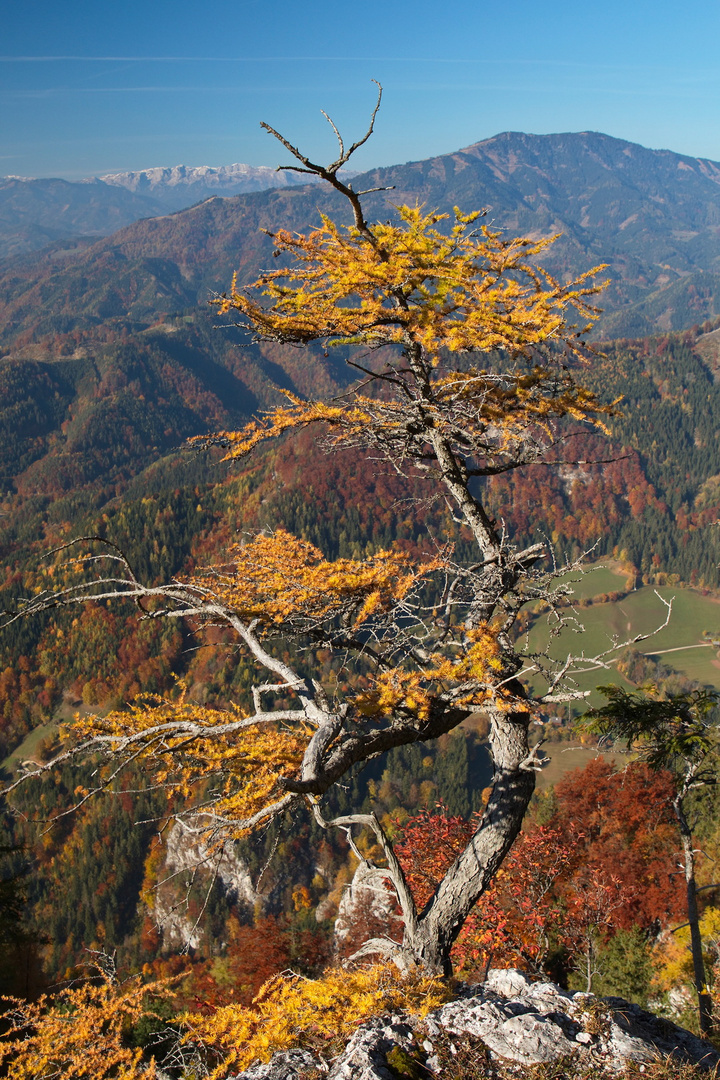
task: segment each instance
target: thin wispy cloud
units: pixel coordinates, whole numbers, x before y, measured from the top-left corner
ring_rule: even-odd
[[[0,95],[18,97],[39,97],[50,94],[90,94],[115,93],[198,93],[202,92],[211,93],[224,93],[240,91],[245,92],[248,88],[244,86],[205,86],[148,86],[126,87],[51,87],[33,90],[0,89]],[[283,91],[294,90],[298,87],[279,87],[275,89]]]
[[[76,88],[70,87],[57,87],[34,90],[0,90],[0,97],[21,98],[40,98],[53,95],[154,93],[161,94],[217,94],[246,93],[249,87],[239,85],[235,86],[160,86]],[[504,84],[490,83],[469,83],[435,84],[430,88],[425,84],[398,84],[398,89],[420,93],[424,91],[463,92],[484,93],[488,92],[550,94],[556,93],[555,87],[543,87],[517,82],[508,82]],[[668,82],[660,91],[655,87],[644,88],[638,85],[623,87],[584,87],[582,93],[586,95],[601,91],[610,96],[624,96],[636,94],[652,97],[665,94],[681,92],[680,85]],[[274,92],[292,92],[298,90],[296,86],[273,86]],[[688,87],[686,91],[689,96],[692,90]]]
[[[102,56],[48,55],[46,56],[0,56],[0,62],[14,63],[19,62],[113,62],[117,61],[154,62],[221,62],[235,63],[304,62],[333,61],[344,62],[351,60],[366,62],[392,62],[467,63],[479,63],[483,61],[473,59],[467,60],[451,58],[394,56],[303,55],[299,56],[237,56],[233,57],[203,56]]]
[[[1,55],[0,63],[101,62],[206,63],[242,63],[253,64],[303,62],[326,62],[398,63],[479,66],[508,68],[507,59],[494,59],[485,56],[468,58],[456,57],[414,56],[304,55],[240,56],[179,56],[67,55]],[[566,60],[549,57],[533,57],[527,58],[513,57],[512,66],[524,66],[581,70],[593,69],[607,71],[666,70],[666,65],[633,63],[624,64],[595,62],[584,60]]]

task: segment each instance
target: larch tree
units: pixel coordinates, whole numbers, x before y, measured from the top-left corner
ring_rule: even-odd
[[[517,619],[527,605],[545,604],[559,626],[569,588],[558,581],[564,568],[542,568],[550,550],[541,543],[519,548],[485,508],[482,479],[544,461],[562,462],[566,440],[588,425],[600,426],[610,409],[581,384],[583,365],[591,354],[583,340],[595,314],[596,270],[564,285],[537,265],[552,239],[509,238],[481,222],[482,213],[445,215],[416,206],[398,206],[393,221],[368,222],[362,197],[339,172],[372,134],[380,94],[367,133],[347,149],[336,127],[339,155],[329,166],[317,165],[268,125],[262,125],[294,155],[293,170],[323,179],[346,199],[353,220],[345,228],[324,217],[309,234],[271,233],[278,264],[244,289],[237,285],[213,303],[261,342],[351,346],[348,362],[360,378],[355,388],[332,402],[294,397],[237,431],[219,433],[203,441],[225,447],[228,461],[243,458],[264,441],[316,425],[331,447],[357,447],[426,485],[428,500],[444,499],[477,553],[471,563],[455,561],[452,546],[428,535],[424,559],[391,549],[360,559],[328,559],[312,545],[279,529],[230,546],[221,562],[189,577],[154,586],[141,582],[120,550],[90,546],[75,563],[91,570],[86,579],[33,596],[12,619],[59,606],[128,598],[139,604],[142,618],[188,620],[198,633],[206,626],[227,628],[258,672],[249,703],[222,710],[178,699],[136,702],[127,710],[75,721],[74,742],[43,769],[75,753],[107,754],[106,785],[126,760],[141,761],[206,845],[221,845],[305,804],[322,826],[343,828],[360,859],[357,830],[370,829],[384,858],[372,871],[393,885],[404,921],[403,941],[372,939],[359,950],[429,974],[450,973],[450,947],[517,837],[533,790],[537,760],[528,732],[545,705],[581,696],[572,681],[573,659],[554,666],[547,655],[528,655],[518,642]],[[389,838],[373,813],[328,817],[326,795],[351,771],[395,747],[437,739],[480,710],[489,718],[494,781],[482,819],[424,907],[418,911]],[[323,682],[308,669],[308,644],[329,651],[342,665],[344,682]]]

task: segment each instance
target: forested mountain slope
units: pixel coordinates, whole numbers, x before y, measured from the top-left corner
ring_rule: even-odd
[[[164,204],[150,196],[106,184],[99,180],[75,183],[59,179],[27,179],[14,177],[0,178],[0,258],[13,257],[47,247],[56,241],[81,236],[105,236],[136,220],[166,212]]]
[[[491,226],[534,236],[563,235],[543,261],[559,275],[576,276],[599,262],[608,263],[611,286],[603,301],[607,313],[600,329],[604,335],[640,335],[658,330],[681,329],[720,313],[718,282],[720,247],[720,164],[665,151],[655,151],[601,134],[588,132],[541,136],[507,132],[457,152],[419,162],[373,170],[354,179],[357,189],[387,185],[394,189],[367,197],[369,215],[387,215],[397,203],[417,201],[443,210],[487,208]],[[233,270],[239,268],[242,280],[255,273],[270,249],[259,228],[309,229],[317,222],[320,209],[333,214],[340,205],[333,193],[312,186],[212,200],[160,220],[139,221],[87,251],[67,256],[61,268],[53,253],[6,265],[0,279],[0,317],[5,325],[1,344],[8,346],[52,333],[85,330],[119,319],[148,321],[158,314],[205,302],[209,291],[225,288]],[[103,185],[109,191],[135,199],[133,193]]]
[[[270,378],[305,392],[338,385],[327,360],[291,350],[284,369],[271,358],[230,348],[214,365],[207,363],[213,337],[194,330],[193,346],[176,340],[172,321],[144,335],[142,354],[123,343],[103,345],[93,357],[52,361],[7,359],[0,364],[0,424],[15,437],[5,440],[0,528],[6,603],[36,586],[43,554],[54,545],[81,533],[100,534],[123,547],[145,580],[165,580],[185,566],[212,559],[239,532],[281,526],[311,540],[333,557],[392,545],[414,545],[426,524],[441,541],[453,535],[462,554],[462,541],[444,510],[423,508],[421,482],[413,492],[397,478],[352,453],[323,457],[307,470],[308,435],[273,447],[241,467],[218,465],[219,452],[204,456],[179,447],[188,435],[237,423],[268,399]],[[609,437],[587,434],[574,440],[574,452],[583,465],[536,466],[510,477],[488,480],[491,511],[522,541],[551,539],[557,551],[574,555],[593,547],[596,555],[614,555],[648,583],[678,579],[708,590],[718,588],[718,520],[720,516],[720,388],[707,352],[715,334],[687,334],[612,343],[585,378],[606,400],[620,399]],[[0,640],[2,747],[7,754],[36,723],[49,719],[66,693],[89,702],[120,701],[130,690],[161,689],[174,671],[204,663],[202,654],[182,654],[183,641],[152,623],[141,631],[130,607],[126,611],[84,610],[54,622],[19,623]],[[197,669],[196,680],[231,696],[243,682],[242,672],[230,657],[227,667]]]

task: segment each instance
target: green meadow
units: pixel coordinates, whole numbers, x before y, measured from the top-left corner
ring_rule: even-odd
[[[0,770],[12,775],[23,761],[33,761],[44,743],[54,737],[58,731],[58,725],[54,723],[47,723],[34,728],[23,741],[0,765]]]
[[[562,660],[570,653],[589,658],[608,651],[603,667],[581,662],[575,681],[579,690],[592,691],[586,701],[592,705],[602,705],[605,699],[594,689],[599,685],[614,683],[633,689],[617,670],[615,661],[625,650],[613,646],[629,641],[637,635],[650,635],[631,647],[703,684],[720,689],[720,660],[717,648],[705,643],[705,631],[720,640],[720,600],[688,588],[643,586],[617,601],[563,610],[570,621],[557,635],[551,634],[551,625],[543,614],[534,619],[526,639],[526,650],[531,653],[548,649],[551,657]],[[569,771],[583,767],[598,754],[596,750],[578,745],[551,742],[542,747],[549,762],[538,775],[538,789],[547,789]],[[579,601],[626,589],[626,576],[608,565],[598,565],[582,576],[575,574],[567,575],[565,581],[572,585],[574,596]],[[667,616],[667,603],[673,604],[668,625],[659,631]],[[533,678],[531,683],[535,692],[544,689],[544,684]],[[605,760],[622,762],[622,756],[603,754]],[[578,715],[585,707],[579,703],[568,709]]]
[[[572,586],[574,596],[578,599],[592,598],[604,593],[619,591],[624,591],[627,586],[627,574],[620,572],[605,564],[601,563],[584,568],[583,572],[569,573],[560,580]]]
[[[553,626],[543,614],[535,619],[526,640],[526,649],[532,653],[548,649],[551,657],[563,660],[569,653],[590,658],[606,652],[604,668],[582,663],[576,680],[580,689],[591,690],[599,684],[613,682],[628,685],[615,669],[615,661],[624,651],[618,647],[639,635],[649,635],[631,647],[698,681],[720,689],[720,662],[717,648],[706,643],[705,632],[720,640],[720,601],[691,589],[677,586],[642,586],[616,602],[596,603],[589,607],[564,610],[570,621],[557,635],[551,633]],[[585,599],[625,588],[625,577],[606,566],[588,573],[578,581],[569,575],[576,598]],[[673,604],[668,626],[658,629],[666,620],[668,603]],[[592,694],[592,704],[601,704],[601,696]]]

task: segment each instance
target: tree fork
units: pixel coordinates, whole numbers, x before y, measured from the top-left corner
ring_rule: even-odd
[[[476,477],[490,477],[555,454],[562,419],[601,426],[608,408],[575,382],[571,363],[589,352],[566,312],[573,306],[585,323],[596,311],[586,299],[598,290],[585,279],[563,286],[533,264],[548,242],[505,239],[456,209],[449,236],[436,228],[445,215],[399,206],[395,221],[367,223],[360,196],[337,173],[373,133],[381,87],[367,132],[347,149],[333,122],[340,155],[327,166],[315,164],[269,125],[263,125],[300,163],[283,167],[322,178],[349,201],[353,224],[343,229],[328,220],[307,236],[280,231],[272,236],[277,254],[290,253],[295,260],[216,300],[220,313],[237,312],[256,340],[304,345],[334,341],[390,355],[383,372],[362,367],[366,380],[331,402],[290,399],[240,430],[202,437],[201,445],[223,444],[229,460],[242,458],[262,441],[317,423],[328,425],[336,444],[380,453],[401,476],[416,468],[433,486],[427,501],[443,500],[478,548],[470,566],[459,566],[428,529],[423,557],[396,550],[331,561],[307,542],[282,531],[231,545],[223,564],[198,572],[193,579],[144,588],[117,549],[109,576],[48,594],[35,594],[11,620],[56,607],[123,598],[137,601],[143,618],[187,619],[196,627],[229,627],[262,674],[252,691],[255,713],[235,709],[233,722],[187,700],[158,702],[76,722],[81,748],[147,760],[176,803],[194,793],[184,812],[215,838],[239,835],[306,799],[324,823],[317,800],[354,767],[395,747],[438,738],[481,709],[490,716],[494,782],[480,825],[419,915],[390,841],[374,815],[351,815],[325,823],[349,830],[358,825],[373,830],[387,865],[372,869],[396,890],[406,925],[403,943],[377,938],[362,947],[432,973],[451,972],[450,950],[470,910],[489,885],[517,836],[534,788],[535,759],[529,745],[529,723],[544,702],[583,696],[563,681],[573,675],[570,658],[548,675],[549,660],[522,656],[513,643],[513,625],[525,603],[545,602],[558,614],[553,578],[536,568],[542,544],[518,552],[496,527],[473,484]],[[353,675],[327,687],[305,673],[308,641],[329,649]],[[472,354],[509,364],[502,375],[468,366],[455,358]],[[547,677],[551,697],[533,696],[519,680],[522,673]],[[383,392],[364,391],[374,378]]]

